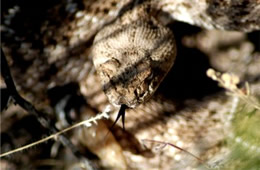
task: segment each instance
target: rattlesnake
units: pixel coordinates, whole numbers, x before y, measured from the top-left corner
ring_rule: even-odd
[[[46,106],[46,90],[58,86],[73,82],[77,82],[80,86],[80,92],[84,95],[87,102],[90,106],[100,111],[109,103],[102,90],[100,79],[93,70],[91,48],[94,37],[99,31],[101,35],[103,27],[110,28],[121,22],[127,22],[125,13],[131,13],[140,5],[148,2],[141,2],[137,4],[133,1],[75,1],[63,2],[55,4],[44,2],[35,6],[46,5],[40,10],[31,9],[27,11],[27,6],[23,4],[11,4],[10,10],[4,10],[3,21],[5,22],[1,25],[2,39],[2,47],[8,57],[14,79],[20,92],[37,107],[49,111],[54,109]],[[103,159],[105,165],[116,168],[143,169],[187,169],[198,166],[199,162],[176,150],[165,150],[159,154],[147,153],[137,141],[145,138],[162,140],[174,143],[196,154],[214,165],[214,160],[221,161],[226,149],[221,143],[224,137],[222,128],[228,126],[226,120],[225,113],[229,112],[233,101],[221,93],[199,100],[175,99],[160,88],[153,98],[147,101],[150,96],[146,99],[142,99],[135,103],[142,104],[135,109],[127,111],[126,125],[127,135],[122,136],[115,133],[116,138],[108,139],[115,147],[105,146],[103,150],[93,152]],[[203,27],[230,30],[250,31],[259,29],[260,14],[257,10],[260,5],[258,1],[244,2],[225,1],[221,3],[217,1],[167,1],[152,1],[156,12],[152,22],[167,25],[173,18]],[[151,13],[140,13],[145,16],[135,16],[129,27],[139,25],[143,26],[145,22],[149,22]],[[83,143],[94,148],[99,147],[92,145],[98,142],[93,137],[93,141],[83,142],[92,135],[83,136],[84,130],[74,135]],[[108,152],[116,149],[114,157],[109,154],[99,154],[109,147]],[[169,38],[170,44],[168,49],[175,49],[174,41]],[[168,84],[170,77],[162,87],[167,87],[167,90],[171,89]],[[32,13],[39,17],[39,21],[33,21]],[[164,72],[168,72],[173,60],[169,64]],[[123,104],[113,99],[112,103]],[[103,134],[103,131],[97,131],[96,135]],[[153,87],[152,94],[157,87]],[[240,8],[243,4],[246,8]],[[174,54],[168,54],[173,58]],[[166,35],[172,37],[171,33]],[[105,124],[103,129],[107,130]],[[169,50],[169,53],[176,52]],[[142,23],[138,19],[143,19]],[[167,33],[169,28],[165,28]]]

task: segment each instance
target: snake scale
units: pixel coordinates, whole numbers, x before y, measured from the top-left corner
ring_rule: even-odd
[[[83,0],[33,1],[2,1],[3,9],[1,16],[1,25],[2,47],[7,56],[11,71],[17,87],[20,93],[37,107],[49,113],[55,113],[55,108],[51,106],[47,93],[51,89],[73,83],[77,84],[80,89],[76,92],[83,96],[86,103],[80,111],[81,118],[85,119],[104,109],[110,102],[117,105],[126,104],[134,109],[127,110],[126,116],[126,132],[123,132],[119,123],[105,145],[101,144],[111,122],[100,122],[96,128],[75,130],[71,137],[75,144],[87,147],[98,156],[103,167],[109,167],[113,169],[182,169],[205,168],[198,161],[186,154],[173,148],[164,149],[157,152],[142,146],[141,139],[153,139],[172,143],[193,153],[213,166],[223,163],[229,151],[223,142],[230,124],[227,114],[235,103],[232,98],[224,95],[217,85],[205,77],[206,67],[212,66],[222,71],[231,71],[227,68],[232,65],[232,54],[225,53],[226,58],[221,58],[221,48],[217,48],[223,43],[230,47],[234,44],[239,46],[236,63],[241,68],[247,65],[242,61],[249,61],[241,57],[250,55],[254,52],[252,43],[246,39],[244,32],[249,32],[260,29],[260,2],[256,0],[246,1],[242,0],[236,1],[227,0],[223,1],[215,0],[210,1],[168,0],[137,1],[123,0]],[[120,81],[119,85],[112,90],[101,85],[111,81],[111,75],[119,74],[125,67],[134,65],[134,61],[128,58],[118,62],[119,51],[129,56],[153,56],[165,57],[164,61],[150,60],[132,68],[126,75],[116,80],[109,87],[114,87],[115,82]],[[259,69],[253,69],[259,65],[259,55],[247,64],[248,70],[235,69],[231,70],[242,78],[259,76]],[[207,29],[235,30],[242,32],[206,31],[173,20],[181,21]],[[112,58],[104,68],[108,70],[103,72],[98,69],[98,63],[103,62],[106,55]],[[186,52],[185,44],[191,48],[197,48],[203,53],[202,58],[195,59],[198,51]],[[141,76],[128,82],[128,76],[132,76],[133,68],[136,68],[136,73]],[[131,44],[139,48],[135,51],[120,51],[119,48],[131,48]],[[136,35],[135,40],[126,42],[124,37],[130,34]],[[94,63],[101,78],[96,74],[92,59],[102,60]],[[1,122],[2,132],[11,127]],[[69,170],[78,164],[69,165],[72,161],[65,165]],[[205,54],[211,64],[202,65],[205,60]],[[177,52],[176,65],[170,70]],[[206,84],[198,85],[194,82],[202,80]],[[115,109],[111,119],[114,120],[118,110]],[[146,29],[154,29],[150,32],[145,35]],[[227,64],[219,64],[218,58]],[[7,109],[6,114],[11,114],[12,110]],[[196,36],[185,36],[191,33]],[[173,32],[176,39],[176,46],[173,36]],[[68,88],[68,93],[74,88]],[[92,50],[96,48],[102,50]],[[153,45],[157,43],[158,47]]]

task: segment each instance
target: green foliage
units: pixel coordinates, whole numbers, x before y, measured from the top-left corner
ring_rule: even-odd
[[[227,139],[227,144],[230,149],[231,147],[231,152],[225,165],[224,169],[233,170],[231,169],[238,170],[260,170],[260,110],[256,109],[257,108],[252,108],[252,105],[248,105],[241,101],[237,107],[232,124],[233,134],[231,138]]]

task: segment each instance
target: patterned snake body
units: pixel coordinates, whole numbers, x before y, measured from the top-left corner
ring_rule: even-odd
[[[79,84],[80,92],[85,98],[88,104],[93,108],[100,111],[110,102],[117,105],[126,104],[132,107],[139,106],[134,109],[127,111],[126,124],[127,132],[123,136],[121,130],[114,132],[113,136],[108,138],[109,144],[99,147],[98,143],[104,139],[104,134],[108,129],[106,123],[100,123],[101,127],[86,130],[80,130],[75,136],[86,146],[93,149],[93,153],[99,156],[105,166],[120,169],[189,169],[196,167],[201,167],[200,163],[182,152],[170,148],[157,153],[142,147],[140,139],[153,139],[173,143],[197,155],[201,158],[208,161],[209,165],[214,165],[224,160],[229,150],[223,144],[223,140],[228,132],[222,132],[230,126],[227,115],[234,102],[230,97],[225,97],[221,92],[199,100],[189,99],[176,100],[167,96],[164,90],[159,88],[154,97],[152,96],[160,83],[172,66],[176,53],[175,43],[170,29],[164,26],[174,19],[180,20],[206,28],[215,28],[229,30],[250,31],[260,29],[260,14],[257,10],[260,6],[259,1],[252,1],[244,3],[245,7],[241,8],[242,1],[191,1],[181,0],[175,1],[167,0],[147,2],[154,6],[155,11],[148,13],[138,11],[147,1],[136,4],[132,1],[104,0],[96,1],[62,1],[60,3],[42,2],[34,4],[42,10],[29,9],[23,4],[12,4],[11,10],[4,10],[3,18],[4,22],[1,26],[3,49],[7,55],[16,84],[20,92],[37,107],[54,112],[53,108],[48,107],[47,89],[73,82]],[[129,80],[128,76],[132,74],[132,70],[118,81],[118,85],[105,86],[105,92],[109,99],[103,94],[101,82],[106,85],[112,78],[129,65],[133,65],[135,61],[121,58],[117,59],[124,53],[139,57],[146,56],[147,50],[149,55],[154,53],[154,59],[146,58],[144,62],[136,66],[138,75],[127,84],[121,83]],[[126,51],[117,51],[122,45],[129,46],[136,44],[137,50],[132,52]],[[109,38],[102,40],[110,31],[115,32],[119,30],[123,32],[116,39]],[[132,43],[122,38],[134,32],[136,36]],[[141,34],[145,29],[149,30],[156,26],[155,33]],[[96,114],[87,108],[82,114],[85,120],[87,114]],[[170,84],[165,83],[162,88],[167,87],[168,93],[172,94]],[[99,74],[101,75],[101,79],[95,74],[92,58]],[[108,64],[100,66],[106,56]],[[149,42],[151,37],[157,41]],[[111,52],[121,53],[113,56]],[[119,41],[116,45],[110,42]],[[157,46],[158,49],[149,54]],[[166,76],[166,81],[172,79]],[[38,19],[34,19],[33,12]],[[162,43],[161,39],[168,39]],[[107,54],[100,57],[100,53]],[[158,55],[161,60],[155,59]],[[40,8],[44,3],[48,4]],[[119,97],[124,95],[124,99]]]

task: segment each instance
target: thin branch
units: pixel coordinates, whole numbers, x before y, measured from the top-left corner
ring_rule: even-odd
[[[7,62],[6,57],[1,47],[1,64],[0,62],[1,68],[1,73],[4,80],[6,84],[7,88],[10,92],[10,96],[12,97],[16,104],[17,104],[27,111],[35,116],[40,123],[48,132],[49,133],[56,133],[59,131],[58,130],[55,126],[51,124],[51,120],[42,112],[38,111],[33,105],[22,97],[21,97],[16,88],[10,72],[10,70]],[[59,138],[57,138],[63,145],[69,147],[75,156],[85,163],[88,167],[90,169],[95,169],[91,162],[85,157],[81,154],[79,150],[75,147],[67,137],[62,134],[60,134]]]
[[[8,65],[5,55],[1,47],[1,64],[0,62],[1,68],[1,73],[3,77],[7,87],[11,90],[12,90],[11,92],[12,94],[17,93],[18,93],[16,89],[13,81],[12,78]]]
[[[207,76],[216,81],[223,87],[227,90],[231,92],[230,94],[236,96],[237,96],[241,99],[246,103],[250,105],[259,110],[260,110],[260,105],[256,98],[251,94],[250,89],[248,82],[245,83],[245,87],[241,88],[237,87],[240,82],[239,77],[233,74],[226,73],[222,73],[218,72],[211,68],[207,70]]]
[[[8,64],[4,53],[2,49],[1,50],[1,73],[11,96],[15,102],[17,104],[30,113],[36,116],[38,120],[41,124],[43,127],[48,128],[50,127],[50,121],[43,113],[39,111],[29,102],[20,96],[20,95],[16,89],[14,82],[12,78]]]
[[[96,121],[101,119],[104,118],[108,118],[108,116],[107,112],[104,112],[100,114],[87,120],[82,121],[76,124],[62,130],[45,138],[42,139],[30,144],[24,146],[10,151],[2,154],[1,153],[0,158],[17,152],[27,149],[31,147],[47,141],[47,140],[54,139],[52,138],[57,139],[59,136],[60,135],[66,132],[82,125],[86,125],[86,123],[88,128],[89,126],[89,124]]]

